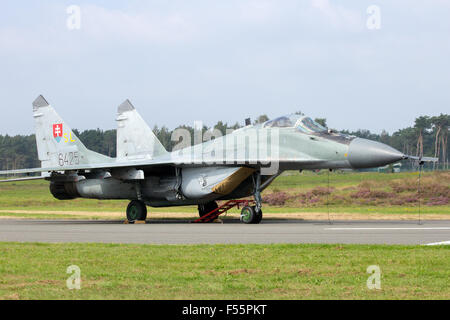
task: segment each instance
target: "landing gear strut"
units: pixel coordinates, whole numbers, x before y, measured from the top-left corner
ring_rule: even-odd
[[[147,208],[144,202],[136,200],[132,200],[129,204],[126,211],[127,215],[127,219],[129,222],[140,221],[145,221],[147,217]]]
[[[254,193],[255,206],[247,206],[242,209],[241,214],[241,221],[246,224],[259,224],[262,220],[263,216],[262,209],[261,184],[261,175],[259,171],[253,176],[254,186],[255,186]]]

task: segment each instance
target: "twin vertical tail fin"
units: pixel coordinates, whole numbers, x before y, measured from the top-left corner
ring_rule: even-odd
[[[75,166],[91,164],[102,164],[114,162],[116,160],[87,149],[75,134],[70,127],[56,112],[43,96],[39,96],[33,103],[33,114],[36,126],[36,139],[39,159],[41,163],[42,168],[50,168],[61,167],[61,170],[68,166]],[[167,151],[130,102],[131,101],[127,100],[118,108],[117,153],[117,158],[123,160],[152,159],[167,154]]]
[[[140,159],[152,159],[167,154],[167,151],[150,128],[143,119],[128,99],[118,107],[118,115],[117,120],[118,124],[117,135],[117,159],[124,159],[135,160]]]
[[[113,159],[102,155],[92,151],[88,150],[74,133],[70,127],[56,112],[41,94],[33,103],[33,114],[36,126],[36,139],[39,159],[41,163],[42,168],[57,167],[61,167],[63,171],[65,166],[74,166],[78,165],[113,162]]]

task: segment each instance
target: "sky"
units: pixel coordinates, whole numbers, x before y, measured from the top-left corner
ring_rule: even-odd
[[[126,99],[130,99],[149,125],[167,126],[172,129],[182,124],[193,125],[194,121],[201,121],[209,127],[220,120],[232,124],[265,114],[271,118],[300,111],[314,118],[326,118],[330,127],[337,129],[367,129],[379,133],[383,130],[391,132],[410,126],[418,115],[436,115],[450,112],[450,0],[344,1],[322,0],[195,0],[61,1],[41,0],[21,1],[3,0],[0,5],[0,134],[29,134],[34,132],[31,103],[41,93],[70,126],[81,129],[114,129],[117,107]],[[69,8],[74,5],[80,9],[79,16]]]

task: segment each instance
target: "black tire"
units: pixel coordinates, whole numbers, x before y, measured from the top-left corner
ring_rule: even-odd
[[[199,216],[202,217],[205,215],[218,208],[218,204],[214,201],[201,205],[198,205],[198,208]]]
[[[256,211],[256,207],[254,205],[253,210],[255,211],[256,217],[254,222],[252,223],[257,224],[258,224],[262,221],[263,217],[263,213],[262,210]]]
[[[129,204],[127,208],[127,217],[128,221],[132,222],[135,221],[145,221],[147,217],[147,208],[144,202],[135,200],[134,200],[129,203]]]

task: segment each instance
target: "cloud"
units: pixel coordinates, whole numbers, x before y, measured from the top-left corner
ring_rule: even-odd
[[[168,44],[188,41],[194,34],[195,30],[195,26],[190,19],[181,12],[161,13],[149,11],[138,13],[134,13],[108,9],[93,5],[82,6],[82,29],[88,37],[101,41],[110,40],[130,42],[140,41],[144,44],[154,43],[163,44]]]
[[[244,2],[240,4],[240,16],[241,20],[245,22],[260,23],[264,23],[271,20],[279,14],[279,7],[277,2],[260,0],[262,1],[254,1]]]
[[[31,53],[36,56],[56,56],[76,54],[96,48],[127,44],[135,44],[140,46],[151,45],[167,45],[185,43],[193,38],[196,33],[195,26],[190,17],[181,12],[162,12],[147,10],[140,12],[129,12],[106,8],[94,5],[87,5],[81,6],[81,30],[70,31],[67,27],[66,21],[69,17],[65,6],[60,4],[55,6],[39,8],[35,15],[43,18],[36,21],[30,26],[25,23],[12,24],[0,26],[0,55]],[[23,20],[33,21],[31,17],[24,17]]]

